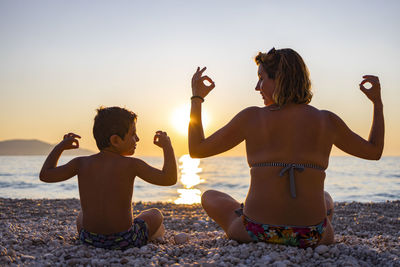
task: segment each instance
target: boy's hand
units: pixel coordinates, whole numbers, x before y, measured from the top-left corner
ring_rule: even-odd
[[[153,143],[158,146],[162,148],[163,148],[167,146],[171,146],[171,142],[169,137],[168,136],[166,132],[161,131],[157,131],[154,137],[154,139]]]
[[[79,142],[77,138],[81,138],[80,136],[73,133],[69,133],[64,135],[63,142],[62,140],[59,144],[62,148],[64,150],[74,149],[79,148]]]

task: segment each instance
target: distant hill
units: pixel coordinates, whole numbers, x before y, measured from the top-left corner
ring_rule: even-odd
[[[36,140],[7,140],[5,141],[0,141],[0,155],[10,155],[8,156],[15,155],[48,155],[55,145],[50,144],[42,141]],[[86,155],[93,154],[94,152],[86,149],[78,148],[80,149],[67,150],[63,152],[63,155]]]

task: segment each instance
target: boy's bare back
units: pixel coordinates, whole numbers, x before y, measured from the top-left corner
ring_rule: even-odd
[[[136,116],[133,112],[134,117],[120,121],[121,124],[125,124],[122,134],[105,123],[95,123],[99,115],[95,119],[94,133],[100,152],[91,156],[75,158],[65,165],[57,166],[57,162],[63,151],[69,149],[74,149],[79,147],[78,135],[71,133],[65,135],[63,140],[53,150],[46,159],[40,174],[40,180],[47,182],[60,182],[77,175],[78,179],[81,206],[82,210],[77,220],[78,233],[83,229],[89,232],[105,235],[123,232],[129,229],[133,225],[132,204],[133,187],[135,177],[139,177],[148,182],[153,184],[166,186],[175,184],[177,179],[177,171],[175,157],[169,137],[165,132],[157,131],[154,137],[154,144],[162,148],[164,155],[164,165],[162,170],[152,167],[140,159],[129,157],[134,154],[139,138],[136,133]],[[149,211],[138,216],[147,223],[149,237],[156,233],[162,223],[162,215],[158,216],[159,212]],[[118,124],[119,116],[108,119],[108,124]],[[107,131],[116,131],[116,134],[106,134]],[[129,112],[126,110],[114,107],[119,111]],[[97,111],[107,114],[102,108]],[[151,217],[160,217],[161,221],[156,219]]]
[[[108,234],[124,231],[132,225],[132,207],[131,207],[133,188],[133,184],[135,177],[133,165],[136,159],[128,158],[109,152],[101,152],[92,156],[79,158],[79,163],[78,178],[80,199],[83,215],[83,227],[90,232]]]

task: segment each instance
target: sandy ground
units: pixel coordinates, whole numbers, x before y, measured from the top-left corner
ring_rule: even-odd
[[[165,217],[166,234],[163,240],[153,241],[141,248],[133,248],[123,251],[112,251],[81,245],[77,239],[75,224],[75,219],[80,207],[78,199],[49,200],[21,200],[0,198],[0,266],[16,265],[27,266],[116,266],[124,265],[139,266],[289,266],[400,266],[400,201],[380,203],[335,203],[335,213],[333,221],[336,243],[329,246],[320,246],[314,249],[303,249],[263,243],[239,244],[235,241],[227,239],[223,231],[212,221],[207,216],[200,205],[177,205],[169,203],[134,203],[134,213],[153,207],[160,209]],[[174,236],[181,233],[186,233],[190,239],[182,244],[175,244]]]

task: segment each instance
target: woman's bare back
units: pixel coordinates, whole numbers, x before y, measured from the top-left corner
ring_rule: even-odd
[[[303,104],[289,104],[278,110],[273,110],[269,107],[259,108],[249,108],[248,113],[249,118],[245,135],[248,164],[252,166],[257,163],[275,163],[314,164],[326,168],[328,164],[329,155],[333,142],[327,114],[311,106]],[[296,197],[291,196],[290,190],[289,173],[285,173],[282,178],[279,174],[283,167],[267,166],[269,167],[251,167],[251,182],[245,205],[245,214],[251,218],[259,222],[278,225],[313,225],[322,221],[326,216],[326,209],[324,203],[324,187],[325,171],[305,167],[303,171],[294,170]]]

